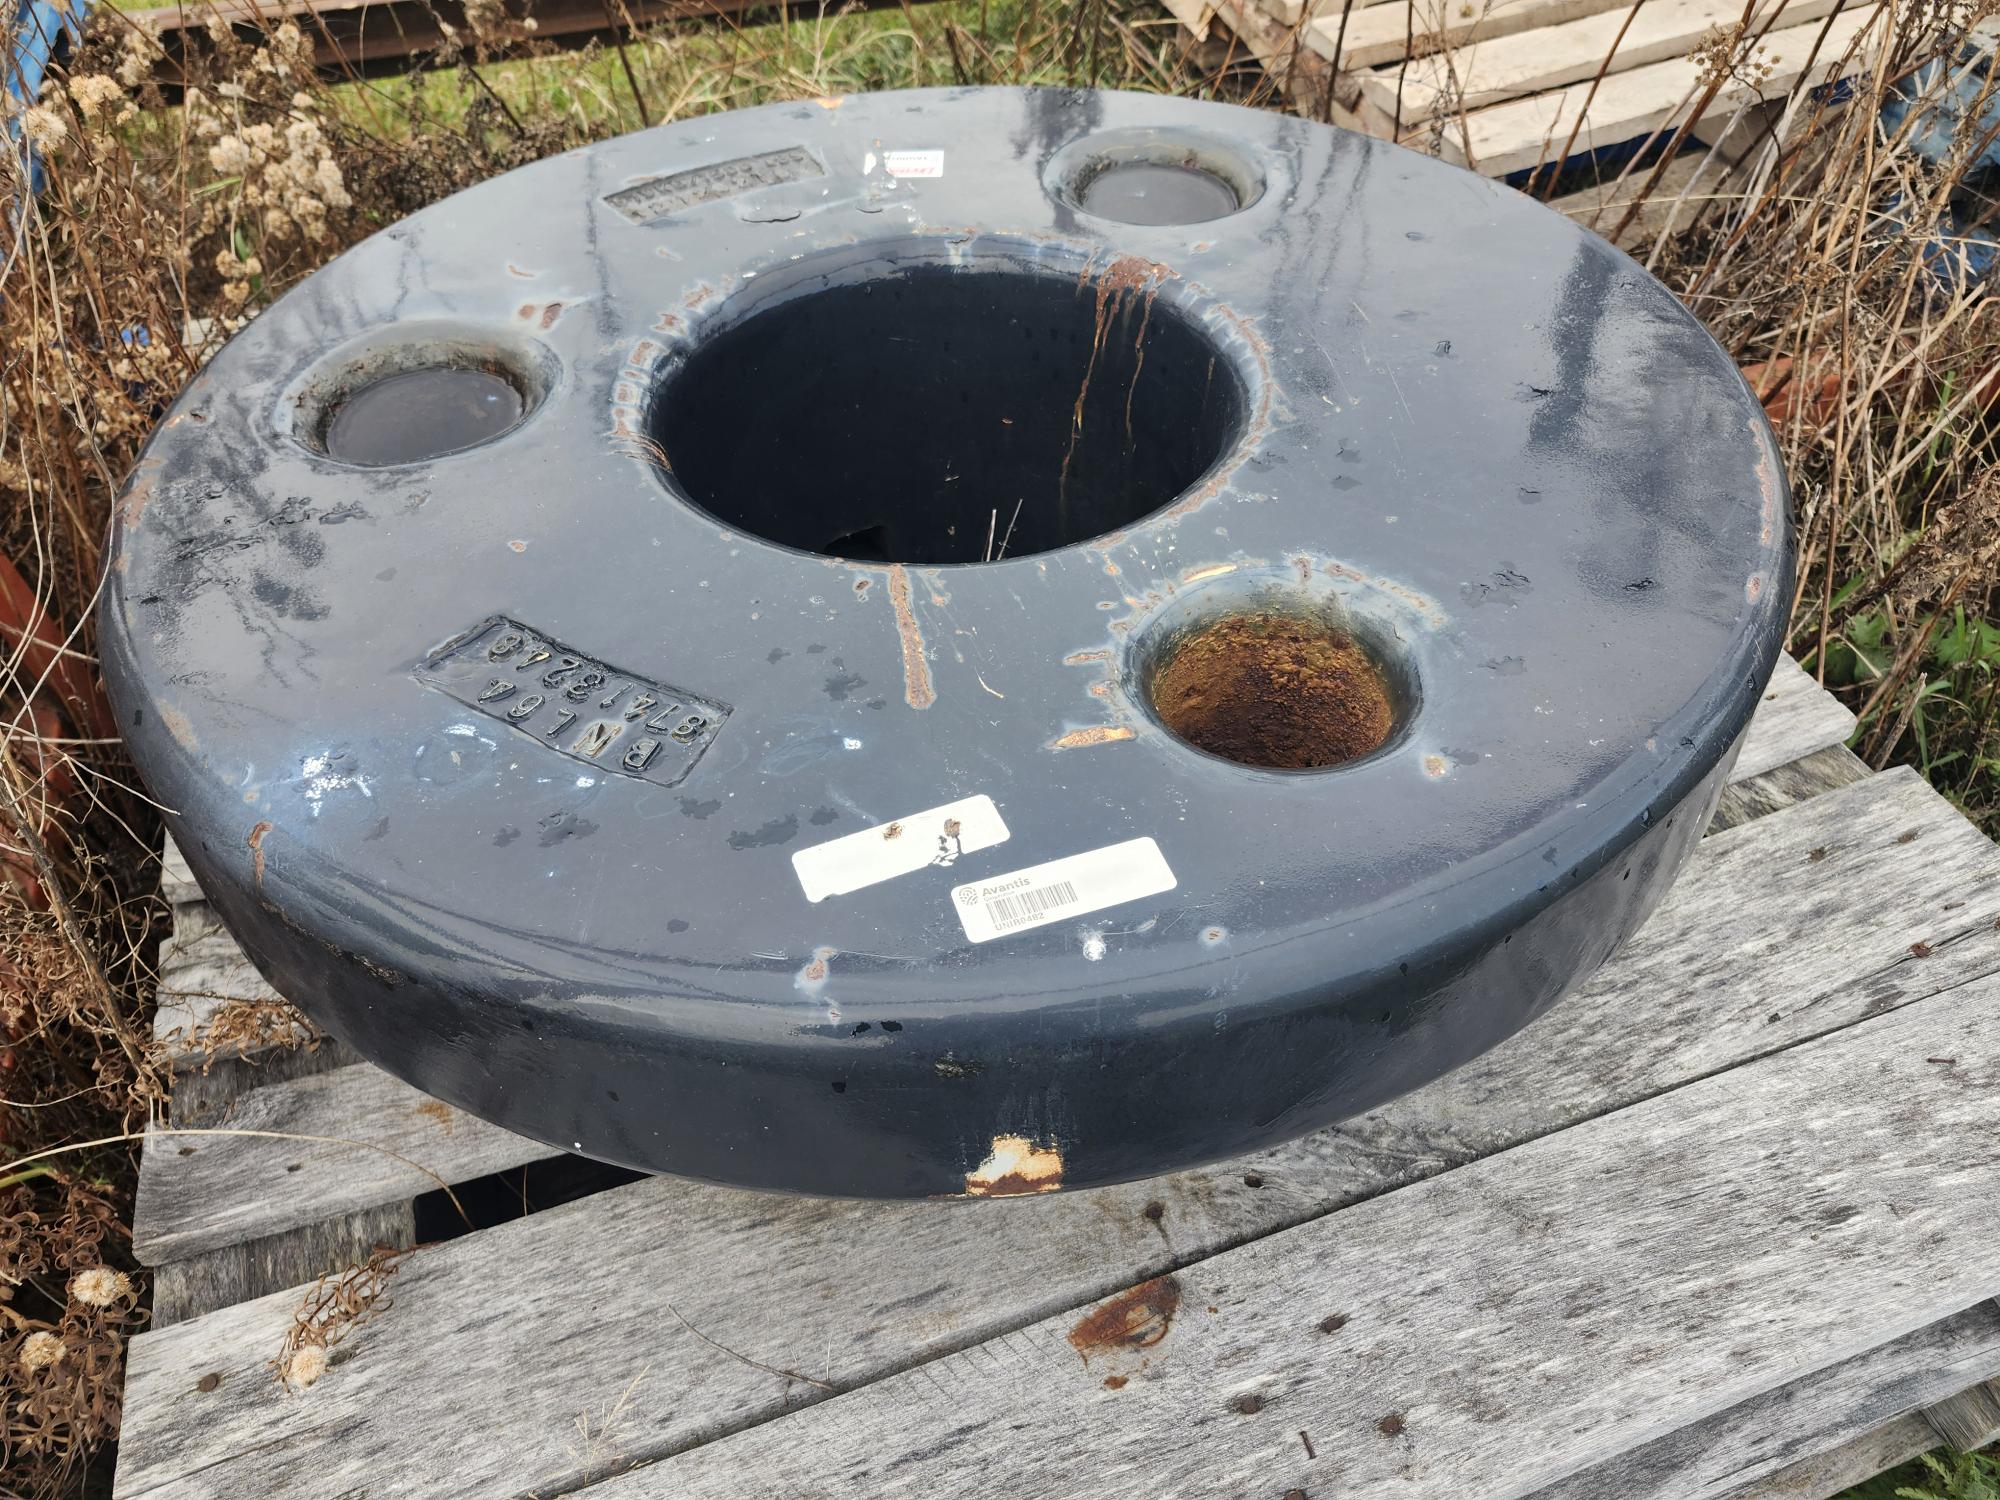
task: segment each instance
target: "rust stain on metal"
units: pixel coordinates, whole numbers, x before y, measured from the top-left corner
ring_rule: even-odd
[[[1105,1301],[1084,1315],[1066,1335],[1087,1365],[1092,1356],[1154,1347],[1166,1337],[1180,1305],[1181,1287],[1176,1277],[1168,1275],[1146,1281]]]
[[[194,752],[199,749],[198,740],[190,720],[183,711],[173,706],[162,706],[159,711],[161,719],[175,740],[186,750]]]
[[[1764,546],[1772,545],[1781,518],[1783,499],[1783,487],[1768,450],[1760,440],[1756,474],[1762,497],[1762,525],[1760,540]],[[1753,439],[1762,439],[1766,422],[1761,413],[1749,420]]]
[[[1755,603],[1760,596],[1763,584],[1763,576],[1760,572],[1750,576],[1746,583],[1746,597],[1751,603]]]
[[[682,306],[687,309],[695,308],[715,295],[715,288],[707,282],[701,282],[683,298]]]
[[[883,830],[882,836],[885,841],[899,838],[903,831],[900,822],[893,822]]]
[[[965,1191],[968,1196],[989,1197],[1029,1195],[1057,1191],[1062,1186],[1063,1162],[1058,1146],[1038,1147],[1028,1138],[1016,1135],[1003,1135],[994,1137],[988,1158],[965,1177]]]
[[[928,709],[936,700],[921,631],[914,613],[907,569],[901,564],[892,564],[888,570],[888,591],[894,612],[900,640],[905,680],[905,700],[913,709]]]
[[[517,317],[524,321],[531,321],[536,315],[537,310],[533,303],[523,303],[517,311]]]
[[[261,887],[265,871],[265,861],[264,840],[274,826],[271,821],[265,820],[257,823],[249,833],[246,843],[252,855],[254,882]]]
[[[1113,653],[1106,648],[1077,652],[1063,658],[1063,665],[1077,666],[1109,661]]]
[[[797,988],[807,991],[816,991],[824,986],[829,976],[831,959],[839,951],[827,945],[815,948],[812,959],[798,972],[796,979]]]
[[[552,301],[542,309],[539,320],[541,328],[545,330],[552,328],[562,313],[565,304],[559,301]]]
[[[1423,766],[1425,774],[1433,778],[1444,778],[1450,771],[1450,761],[1442,755],[1432,754],[1424,757]]]
[[[1052,742],[1050,748],[1059,750],[1094,746],[1136,738],[1136,731],[1128,726],[1100,726],[1070,732]]]
[[[678,334],[684,326],[683,320],[678,314],[671,312],[662,312],[652,326],[654,331],[670,334]]]
[[[509,261],[506,265],[506,272],[515,277],[525,279],[533,279],[539,274],[520,267]]]
[[[1124,1388],[1128,1383],[1128,1378],[1123,1375],[1107,1375],[1102,1382],[1104,1388],[1115,1391]]]

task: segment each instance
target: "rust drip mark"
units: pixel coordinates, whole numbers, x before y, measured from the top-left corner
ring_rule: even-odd
[[[1132,739],[1136,738],[1136,731],[1128,726],[1100,726],[1070,732],[1052,742],[1050,748],[1057,750],[1088,747]]]
[[[246,844],[252,854],[254,883],[261,888],[264,879],[266,858],[264,847],[264,840],[274,826],[271,821],[265,820],[257,823],[250,832],[246,840]]]
[[[1073,1326],[1066,1337],[1088,1366],[1091,1356],[1152,1348],[1160,1343],[1167,1335],[1180,1306],[1181,1288],[1177,1278],[1168,1274],[1137,1285],[1093,1308]]]
[[[534,279],[539,274],[522,268],[511,261],[505,264],[508,274],[521,279]]]
[[[531,321],[536,316],[537,310],[532,303],[523,303],[517,311],[517,317],[523,321]]]
[[[552,301],[542,309],[539,320],[541,329],[546,330],[552,328],[564,309],[564,304],[559,301]]]
[[[1754,603],[1759,599],[1763,584],[1763,576],[1760,572],[1750,576],[1746,583],[1746,596],[1749,602]]]
[[[1097,649],[1077,652],[1063,658],[1063,664],[1067,666],[1077,666],[1109,661],[1113,653],[1107,649]]]
[[[1063,1164],[1059,1147],[1038,1148],[1027,1136],[1001,1135],[993,1139],[991,1153],[979,1167],[965,1176],[965,1192],[968,1196],[993,1197],[1030,1195],[1056,1191],[1062,1187]]]
[[[1166,280],[1177,276],[1169,267],[1128,254],[1118,256],[1096,274],[1093,341],[1083,377],[1073,408],[1071,435],[1058,478],[1058,516],[1067,526],[1067,481],[1075,449],[1084,427],[1086,404],[1099,354],[1104,350],[1111,322],[1124,313],[1133,297],[1143,297],[1143,317],[1133,346],[1136,360],[1131,382],[1134,389],[1143,361],[1143,341],[1157,293]],[[1094,249],[1079,274],[1078,291],[1090,283],[1097,259]],[[1126,405],[1126,429],[1129,443],[1131,395],[1129,388]]]
[[[670,312],[662,312],[651,327],[655,331],[670,334],[678,334],[684,326],[683,319],[677,314]]]
[[[914,710],[928,709],[936,700],[921,631],[914,613],[907,570],[903,564],[892,564],[888,570],[888,589],[900,639],[905,681],[905,700]]]

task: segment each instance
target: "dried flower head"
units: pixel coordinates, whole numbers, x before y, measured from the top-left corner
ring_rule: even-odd
[[[125,1275],[100,1265],[79,1272],[70,1280],[69,1293],[72,1300],[90,1307],[106,1307],[128,1296],[132,1290],[130,1281]]]
[[[32,1373],[53,1365],[60,1361],[68,1351],[59,1336],[51,1332],[40,1330],[30,1333],[23,1341],[19,1350],[19,1363],[25,1371]]]

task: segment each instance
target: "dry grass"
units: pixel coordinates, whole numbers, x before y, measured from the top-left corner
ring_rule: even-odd
[[[432,70],[401,78],[327,79],[310,70],[308,38],[289,26],[249,40],[219,27],[196,57],[185,103],[159,92],[154,45],[109,10],[21,126],[42,150],[47,186],[24,219],[1,221],[0,570],[0,1163],[0,1462],[10,1494],[78,1494],[116,1433],[124,1338],[144,1320],[128,1246],[134,1151],[117,1141],[142,1127],[163,1093],[150,1019],[150,958],[158,941],[157,812],[135,786],[97,688],[90,623],[112,491],[155,417],[221,337],[342,248],[422,205],[509,167],[644,123],[786,98],[935,83],[1092,83],[1273,103],[1271,81],[1234,42],[1186,54],[1168,17],[1136,0],[973,0],[854,16],[801,15],[785,26],[666,26],[616,49],[554,54],[492,0],[479,0]],[[1885,93],[1949,48],[1967,10],[1915,3],[1878,31],[1851,101],[1800,93],[1779,123],[1759,123],[1729,190],[1682,197],[1650,260],[1769,391],[1801,498],[1804,567],[1792,645],[1865,713],[1861,746],[1877,762],[1910,759],[1990,826],[2000,825],[1993,604],[2000,550],[2000,481],[1991,477],[1996,314],[1981,286],[1933,274],[1936,207],[1970,194],[1972,147],[1934,164],[1873,126]],[[329,1283],[281,1358],[281,1374],[298,1378],[368,1306],[393,1267],[385,1261]],[[1756,73],[1758,36],[1744,29],[1714,38],[1704,88]],[[1320,112],[1331,93],[1297,42],[1276,38],[1306,108]],[[239,1046],[287,1039],[285,1016],[242,1014],[213,1040]],[[1628,185],[1640,199],[1654,169],[1640,167]],[[1414,144],[1442,145],[1451,117]]]

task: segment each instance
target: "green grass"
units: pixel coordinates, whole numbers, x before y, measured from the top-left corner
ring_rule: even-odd
[[[1943,1449],[1927,1454],[1843,1492],[1836,1500],[2000,1500],[2000,1458],[1992,1450],[1970,1455]]]

